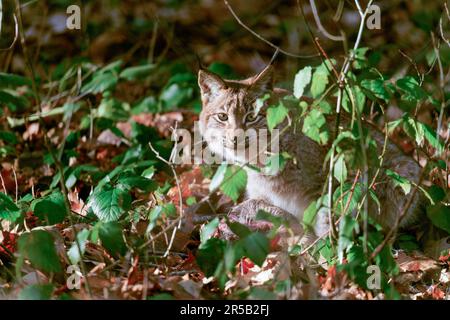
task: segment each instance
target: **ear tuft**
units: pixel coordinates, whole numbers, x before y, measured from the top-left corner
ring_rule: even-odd
[[[251,79],[251,86],[256,89],[257,89],[262,92],[269,91],[273,90],[274,76],[274,71],[272,65],[269,64],[269,65],[265,67],[262,71],[253,77]]]
[[[198,75],[198,82],[201,92],[202,102],[206,103],[210,101],[219,94],[220,90],[227,88],[225,82],[217,75],[213,73],[206,70],[200,69]]]

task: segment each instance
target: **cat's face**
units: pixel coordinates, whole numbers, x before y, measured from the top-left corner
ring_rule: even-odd
[[[257,104],[257,100],[273,90],[273,72],[270,66],[260,73],[247,79],[239,81],[224,80],[217,75],[200,69],[198,79],[201,92],[202,104],[199,127],[202,135],[208,144],[210,150],[232,162],[248,162],[251,157],[255,157],[258,135],[261,129],[267,129],[266,113],[267,103],[263,103],[262,106]]]

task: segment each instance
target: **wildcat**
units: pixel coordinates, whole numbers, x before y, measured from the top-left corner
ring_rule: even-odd
[[[308,243],[317,236],[321,236],[329,230],[329,221],[326,209],[319,210],[313,230],[303,230],[301,223],[304,212],[311,202],[320,197],[324,183],[326,183],[328,167],[323,165],[329,148],[320,145],[303,134],[300,126],[289,126],[279,138],[280,150],[288,152],[293,158],[276,175],[267,175],[250,168],[244,167],[247,172],[248,178],[245,196],[246,200],[234,208],[229,214],[230,218],[251,226],[255,224],[255,214],[260,208],[274,215],[284,217],[290,224],[293,231],[307,238]],[[267,108],[289,92],[273,87],[274,68],[270,65],[259,73],[244,80],[226,80],[207,70],[199,70],[198,81],[201,93],[202,105],[199,129],[212,151],[219,153],[226,159],[240,163],[249,159],[233,158],[233,152],[237,139],[229,132],[251,129],[267,129],[267,121],[265,114]],[[369,214],[387,230],[395,225],[396,219],[402,212],[411,194],[407,195],[386,176],[385,168],[392,170],[414,183],[418,183],[421,167],[411,158],[403,154],[393,143],[388,141],[386,147],[383,166],[378,179],[383,182],[374,191],[379,200],[379,206],[370,200]],[[423,198],[420,192],[416,192],[399,225],[400,228],[408,228],[414,225],[421,217]],[[384,134],[374,129],[370,129],[370,134],[377,143],[378,155],[383,150]],[[207,134],[208,130],[223,130],[222,136],[212,137]],[[271,98],[258,106],[257,99],[268,93]],[[251,135],[245,145],[247,147],[257,142]],[[233,237],[231,231],[224,228],[224,237]],[[335,119],[330,119],[329,128],[333,127]],[[295,116],[295,110],[290,110],[291,115]],[[286,126],[285,122],[280,125],[280,129]]]

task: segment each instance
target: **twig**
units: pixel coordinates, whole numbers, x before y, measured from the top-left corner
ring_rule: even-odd
[[[150,148],[155,154],[158,159],[162,161],[170,167],[174,175],[178,191],[179,201],[179,218],[178,226],[175,227],[172,233],[171,239],[167,249],[164,256],[167,257],[173,244],[173,243],[177,230],[181,228],[181,226],[183,215],[183,205],[182,192],[180,182],[178,176],[174,167],[172,163],[160,156],[159,152],[154,149],[153,145],[149,141],[149,146]]]
[[[140,246],[139,249],[143,249],[144,248],[155,241],[157,239],[167,232],[169,230],[175,226],[175,225],[180,223],[181,219],[181,217],[180,216],[175,219],[167,226],[156,235],[151,237],[151,239],[150,239]]]
[[[303,7],[301,3],[300,4],[301,0],[297,0],[297,7],[305,22],[306,27],[316,48],[319,53],[319,57],[322,58],[322,62],[329,73],[331,73],[331,71],[326,63],[324,63],[326,59],[327,60],[330,61],[330,65],[334,68],[334,66],[326,53],[320,45],[318,41],[318,37],[315,36],[309,24],[305,13],[303,9]],[[337,78],[335,79],[337,82],[338,78],[334,72],[333,71],[333,75]],[[346,41],[343,42],[346,43]]]
[[[18,200],[18,182],[16,172],[13,164],[12,169],[13,173],[15,182],[15,201],[17,204]]]
[[[417,63],[414,62],[413,59],[400,49],[399,48],[399,53],[407,59],[414,68],[415,69],[418,76],[420,80],[419,86],[422,86],[423,78],[424,80],[424,75],[420,73],[419,69],[418,68]]]
[[[344,41],[345,39],[342,35],[340,36],[336,36],[331,34],[325,29],[321,23],[314,0],[310,0],[310,4],[314,18],[314,19],[319,30],[324,36],[331,40],[336,41]]]
[[[441,98],[441,109],[439,115],[437,127],[436,138],[439,142],[440,134],[440,132],[442,128],[442,123],[444,114],[444,110],[446,106],[445,91],[445,84],[444,77],[443,68],[440,56],[439,47],[439,46],[436,42],[436,41],[435,37],[433,33],[431,33],[432,41],[436,57],[438,63],[439,75],[439,90]],[[436,148],[435,155],[440,155],[442,151],[441,150],[440,148]]]
[[[4,192],[7,196],[8,194],[5,184],[3,177],[1,173],[1,167],[0,170],[0,178]]]
[[[338,133],[339,124],[340,120],[341,106],[343,91],[345,87],[346,83],[346,75],[355,56],[355,52],[359,46],[364,28],[366,16],[371,5],[373,0],[369,1],[364,13],[361,8],[358,0],[354,0],[361,18],[360,25],[353,49],[348,57],[345,61],[340,74],[338,81],[339,88],[336,106],[336,110],[335,137]],[[329,213],[330,225],[333,229],[334,227],[332,212],[333,208],[332,194],[333,186],[334,155],[335,150],[334,147],[331,151],[328,186],[328,207]],[[331,235],[333,236],[337,235],[335,230],[331,230]],[[362,145],[363,152],[365,151]]]
[[[316,37],[314,40],[319,50],[325,59],[329,61],[333,72],[337,80],[339,77],[339,75],[336,69],[325,51],[320,44],[319,40],[320,39]]]
[[[0,51],[7,51],[13,48],[16,43],[18,39],[19,32],[18,29],[19,27],[17,18],[16,14],[13,14],[13,16],[15,24],[15,35],[13,41],[9,47],[5,48],[0,48]],[[0,32],[1,30],[1,25],[2,21],[1,17],[2,13],[2,5],[0,0]]]
[[[450,42],[444,35],[442,23],[442,16],[439,21],[439,28],[441,37],[446,43],[450,48]]]
[[[282,53],[287,56],[304,59],[313,58],[318,56],[317,54],[311,55],[300,55],[293,53],[287,51],[282,49],[257,33],[241,21],[241,20],[237,15],[230,5],[227,0],[223,0],[226,6],[235,19],[238,23],[239,24],[249,32],[260,40],[264,42],[268,45],[275,49],[277,49]]]
[[[358,170],[353,182],[353,183],[350,190],[350,195],[347,201],[343,211],[342,215],[345,215],[349,207],[355,190],[357,182],[359,178],[361,172],[362,171]]]

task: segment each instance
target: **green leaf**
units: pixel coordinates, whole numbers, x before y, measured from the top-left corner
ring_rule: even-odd
[[[118,79],[116,75],[111,72],[106,72],[102,73],[95,73],[91,81],[84,85],[81,89],[81,94],[86,94],[90,93],[95,94],[102,93],[106,91],[110,91],[114,89],[117,83]]]
[[[50,225],[61,223],[67,215],[65,204],[64,196],[59,190],[42,199],[39,199],[33,202],[31,208],[36,216],[42,221],[46,222]]]
[[[54,286],[51,284],[33,284],[35,285],[31,285],[27,286],[20,291],[18,295],[18,299],[21,300],[50,300],[54,289]]]
[[[433,185],[427,190],[433,202],[437,203],[437,202],[441,201],[445,198],[446,194],[446,193],[443,188],[440,187],[436,185]]]
[[[238,222],[232,222],[228,220],[227,219],[227,224],[230,228],[232,232],[238,236],[239,238],[243,238],[249,236],[252,232],[247,226]]]
[[[95,166],[91,165],[80,165],[67,172],[66,179],[66,180],[65,184],[68,189],[70,189],[75,186],[76,182],[77,182],[83,172],[98,172],[99,170],[100,169]],[[59,181],[59,176],[58,179]]]
[[[294,84],[294,89],[293,93],[296,98],[298,99],[302,97],[304,92],[304,90],[309,83],[310,83],[311,79],[312,68],[309,65],[298,72],[295,77]]]
[[[369,49],[368,47],[361,47],[363,48],[358,48],[355,50],[351,50],[351,53],[354,55],[353,68],[359,70],[357,69],[361,69],[367,66],[368,62],[367,64],[366,54]]]
[[[163,104],[165,110],[171,110],[181,106],[186,103],[193,98],[194,91],[192,87],[187,87],[177,83],[174,83],[164,88],[160,95],[160,100]]]
[[[18,241],[18,247],[22,259],[28,259],[33,266],[45,272],[61,272],[62,270],[61,266],[55,247],[55,241],[53,237],[49,232],[41,230],[35,230],[21,235]]]
[[[329,72],[327,68],[327,66],[331,67],[330,63],[327,61],[318,66],[314,72],[312,77],[311,90],[312,97],[315,98],[319,97],[325,90],[326,87],[329,81],[328,76],[329,76]]]
[[[446,232],[450,234],[450,207],[445,205],[441,203],[439,203],[439,204],[431,206],[427,208],[427,215],[428,217],[432,222],[435,226],[446,231]]]
[[[199,247],[200,249],[204,243],[211,238],[211,237],[215,232],[217,229],[219,225],[219,219],[217,218],[215,218],[203,227],[200,233],[200,241],[201,243]]]
[[[261,287],[253,286],[255,287],[250,287],[250,290],[249,295],[247,299],[252,300],[277,300],[277,296],[275,293],[265,289],[259,288]]]
[[[380,267],[381,271],[390,274],[394,275],[398,273],[399,269],[397,264],[393,256],[392,251],[391,245],[386,245],[381,251],[375,258],[375,263]],[[381,244],[384,239],[385,235],[379,231],[374,232],[370,232],[368,236],[369,243],[369,249],[372,251]]]
[[[224,63],[218,62],[213,62],[208,68],[208,70],[218,75],[223,78],[228,79],[233,79],[237,78],[237,76],[230,65]]]
[[[118,222],[110,222],[106,223],[101,223],[99,230],[99,237],[101,241],[103,246],[107,249],[109,253],[115,256],[120,255],[122,256],[126,254],[127,248],[124,241],[122,233],[123,232],[122,227]]]
[[[402,118],[402,122],[404,131],[405,131],[408,136],[415,140],[418,145],[422,145],[424,138],[425,134],[422,126],[420,126],[419,122],[416,121],[407,114],[405,114]]]
[[[348,208],[347,212],[353,212],[357,207],[362,198],[363,193],[363,189],[362,184],[358,183],[354,186],[353,192],[350,191],[352,187],[352,183],[345,183],[340,187],[338,187],[333,195],[333,201],[336,202],[342,195],[342,198],[336,206],[337,213],[343,213],[344,208],[348,202]]]
[[[278,105],[276,106],[272,106],[267,109],[267,122],[269,130],[271,131],[278,125],[283,122],[288,115],[288,110],[281,101],[280,101]]]
[[[13,112],[17,112],[17,111],[25,109],[28,103],[25,97],[19,95],[15,92],[0,91],[0,106],[4,104],[5,105]]]
[[[402,98],[407,101],[419,101],[428,97],[428,95],[419,85],[419,84],[416,79],[410,76],[408,76],[397,80],[396,85],[402,93],[403,93]]]
[[[258,220],[262,220],[270,222],[274,225],[275,229],[276,228],[284,223],[286,221],[280,216],[275,216],[271,214],[270,213],[260,209],[260,210],[257,211],[256,218]]]
[[[334,176],[341,184],[346,181],[347,177],[347,168],[345,162],[345,158],[343,154],[342,154],[340,155],[339,155],[334,166],[334,170],[333,174]]]
[[[266,235],[259,232],[254,232],[239,240],[239,244],[242,246],[245,256],[249,258],[256,264],[259,266],[262,266],[269,252],[270,244],[269,240]]]
[[[245,170],[239,167],[235,166],[229,166],[226,171],[220,188],[224,194],[231,198],[236,203],[241,193],[245,190],[247,183],[247,174]]]
[[[227,164],[224,163],[219,166],[210,182],[209,188],[210,192],[212,192],[217,189],[221,187],[220,186],[224,178],[226,170],[227,170]]]
[[[401,176],[395,172],[389,169],[386,170],[386,175],[391,178],[394,184],[394,186],[400,186],[403,190],[406,196],[410,191],[411,189],[411,182],[407,179]]]
[[[197,253],[196,262],[207,277],[213,276],[215,273],[224,256],[226,246],[226,242],[224,240],[216,238],[209,238],[199,249]]]
[[[101,221],[106,222],[115,221],[119,219],[121,215],[130,209],[131,205],[131,197],[127,191],[120,188],[113,188],[110,186],[105,186],[104,188],[92,194],[89,201],[91,207],[94,213]]]
[[[105,97],[101,101],[98,109],[97,116],[101,117],[115,121],[127,121],[129,118],[129,111],[130,107],[128,103],[125,103],[116,99],[112,97]]]
[[[351,86],[348,91],[344,91],[342,102],[343,109],[347,111],[347,112],[352,113],[353,106],[355,107],[357,111],[361,114],[363,112],[366,98],[363,92],[359,86]],[[353,103],[352,101],[353,98]]]
[[[426,124],[419,122],[418,121],[418,125],[422,128],[424,135],[425,140],[434,148],[439,152],[443,152],[444,150],[444,144],[439,138],[439,137],[433,129]]]
[[[365,79],[363,80],[362,80],[360,85],[364,88],[371,92],[375,97],[384,100],[385,102],[389,102],[391,96],[387,89],[386,89],[384,85],[384,81],[380,79],[368,80],[370,79]]]
[[[304,227],[306,228],[310,228],[310,229],[314,228],[314,223],[318,210],[317,205],[317,201],[312,201],[306,209],[304,213],[302,222]]]
[[[146,178],[142,176],[137,175],[131,172],[127,172],[118,176],[118,184],[122,185],[125,189],[129,190],[127,189],[137,188],[143,191],[149,192],[153,191],[157,189],[158,185],[155,181]]]
[[[165,203],[167,204],[160,205],[153,208],[150,213],[149,218],[150,222],[147,228],[147,232],[150,232],[157,224],[160,219],[171,217],[174,218],[177,216],[176,208],[174,204],[172,203]]]
[[[141,175],[142,176],[148,179],[151,179],[154,175],[156,171],[155,167],[154,166],[150,166],[150,167],[144,170]]]
[[[16,135],[14,132],[4,131],[0,131],[0,140],[4,141],[4,142],[9,144],[14,145],[18,143],[18,140]]]
[[[149,76],[154,69],[155,69],[155,65],[153,64],[145,64],[145,65],[130,67],[125,69],[120,73],[119,77],[122,78],[129,80],[143,79]]]
[[[354,230],[357,223],[355,219],[353,219],[350,215],[346,215],[342,217],[339,228],[338,251],[338,258],[341,263],[342,263],[344,256],[345,251],[353,244],[353,230]]]
[[[159,293],[147,298],[147,300],[174,300],[174,298],[171,294],[167,293]]]
[[[329,137],[329,133],[326,122],[325,116],[317,109],[313,109],[305,116],[303,124],[302,131],[305,135],[320,144],[327,144]]]
[[[9,196],[2,192],[0,192],[0,219],[4,219],[10,221],[15,221],[19,216],[20,218],[21,211]]]
[[[80,247],[81,255],[83,255],[85,251],[87,241],[91,232],[87,229],[84,229],[77,233],[77,237],[78,243]],[[76,241],[74,241],[71,246],[67,254],[69,258],[70,261],[73,265],[78,264],[82,257],[80,255]]]
[[[14,87],[28,85],[26,86],[31,86],[31,80],[22,76],[0,72],[0,88],[5,87]]]
[[[133,103],[132,112],[135,116],[136,115],[143,113],[156,113],[158,110],[158,103],[154,96],[149,96],[147,97],[146,97],[140,101],[134,104]]]

